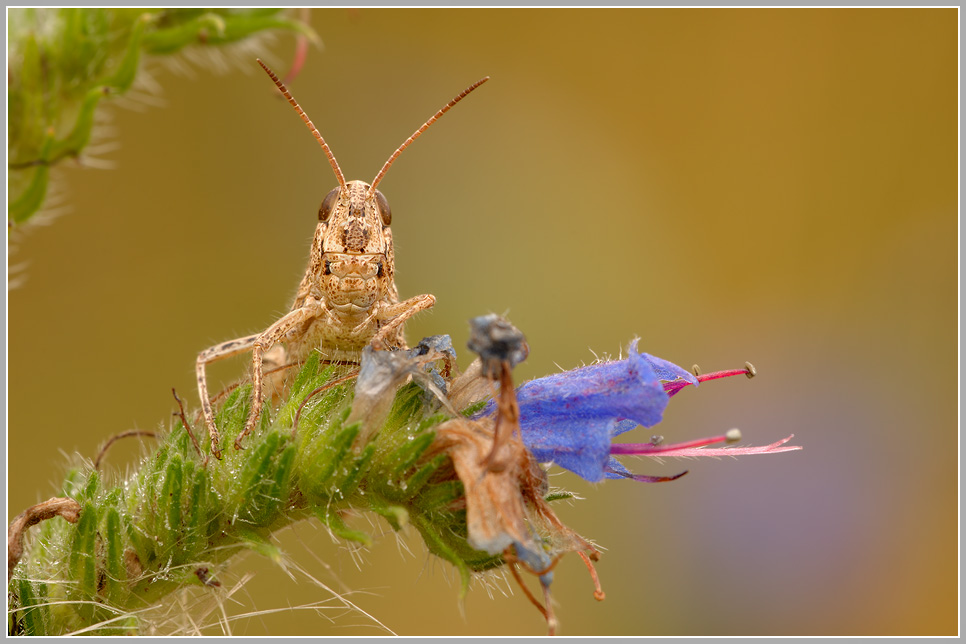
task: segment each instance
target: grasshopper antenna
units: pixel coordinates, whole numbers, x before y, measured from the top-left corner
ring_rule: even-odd
[[[258,63],[265,71],[275,83],[282,94],[295,109],[321,146],[325,152],[328,159],[338,181],[341,190],[345,192],[347,185],[344,176],[332,152],[318,130],[281,81],[273,71],[263,63],[260,59],[256,59]],[[439,116],[438,115],[453,105],[449,105],[433,118],[430,122]],[[456,100],[458,100],[471,90],[468,90]],[[410,142],[408,141],[403,147]]]
[[[464,90],[442,108],[411,135],[390,157],[372,182],[367,195],[367,199],[372,197],[375,193],[377,185],[380,183],[390,167],[402,152],[406,148],[438,119],[445,113],[474,90],[491,78],[487,76],[474,83]]]

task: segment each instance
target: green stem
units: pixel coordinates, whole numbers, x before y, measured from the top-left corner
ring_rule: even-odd
[[[426,456],[436,426],[448,417],[427,409],[423,390],[413,383],[400,388],[386,423],[366,447],[354,446],[360,425],[345,425],[353,395],[354,379],[315,394],[316,390],[345,374],[332,366],[320,366],[317,356],[303,366],[275,415],[268,411],[241,451],[230,446],[247,418],[251,385],[235,388],[216,414],[225,447],[222,461],[198,454],[180,420],[163,438],[158,447],[125,482],[107,487],[98,471],[77,468],[68,473],[63,492],[82,506],[80,520],[74,525],[55,517],[35,528],[23,558],[11,577],[11,634],[62,635],[78,631],[106,635],[137,634],[143,626],[134,611],[164,600],[167,595],[188,585],[199,585],[217,574],[228,558],[246,549],[279,561],[280,557],[271,535],[291,524],[316,516],[338,537],[366,544],[373,542],[369,535],[344,523],[345,511],[366,509],[384,517],[394,530],[412,522],[434,553],[456,564],[467,587],[471,571],[491,568],[503,561],[466,545],[465,511],[452,509],[463,490],[446,455]],[[296,432],[292,431],[293,412],[307,400]]]

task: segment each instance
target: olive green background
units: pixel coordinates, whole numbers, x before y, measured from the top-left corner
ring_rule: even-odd
[[[619,353],[637,335],[643,351],[709,371],[755,363],[760,377],[713,382],[675,396],[660,427],[625,436],[641,442],[657,432],[674,442],[742,428],[748,444],[766,444],[793,433],[803,452],[715,461],[626,461],[633,471],[654,474],[690,470],[679,482],[649,485],[617,480],[594,486],[556,468],[550,482],[579,492],[584,500],[556,505],[565,522],[606,549],[598,568],[608,599],[598,604],[579,557],[562,560],[553,587],[563,635],[948,635],[957,633],[957,10],[700,10],[314,10],[311,19],[326,47],[313,50],[291,90],[327,139],[348,177],[370,181],[395,147],[447,100],[483,74],[493,78],[407,149],[380,187],[393,207],[399,293],[434,293],[438,305],[408,325],[408,338],[450,332],[465,364],[468,317],[503,312],[528,335],[532,354],[515,375],[523,380]],[[106,141],[120,144],[97,155],[114,169],[66,168],[59,173],[60,217],[20,238],[10,261],[25,282],[9,293],[8,517],[57,493],[65,466],[121,430],[165,427],[174,408],[171,386],[195,407],[195,354],[214,343],[263,329],[287,310],[304,266],[320,200],[336,183],[322,151],[247,52],[224,74],[203,57],[190,76],[150,63],[164,105],[134,111],[111,105]],[[398,634],[543,634],[543,620],[513,584],[499,577],[473,587],[462,607],[452,566],[430,556],[414,533],[399,542],[383,520],[363,517],[379,536],[372,550],[353,553],[312,521],[278,536],[290,559]],[[230,562],[223,592],[256,573],[223,602],[233,634],[385,634],[363,613],[344,609],[331,593],[252,554]],[[284,72],[295,46],[290,35],[257,51]],[[108,469],[119,477],[137,460],[136,440],[111,451]],[[228,382],[246,369],[244,358],[213,369],[215,381]],[[223,632],[218,610],[201,619],[210,634]],[[211,602],[210,590],[181,597],[186,604]]]

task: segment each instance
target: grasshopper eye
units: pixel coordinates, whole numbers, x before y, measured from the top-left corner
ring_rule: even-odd
[[[338,198],[340,192],[340,188],[335,188],[329,192],[324,199],[320,207],[318,215],[320,221],[326,221],[330,216],[333,208]]]
[[[391,223],[391,210],[387,200],[383,194],[380,191],[376,190],[376,199],[380,212],[382,220],[384,225],[389,226]]]

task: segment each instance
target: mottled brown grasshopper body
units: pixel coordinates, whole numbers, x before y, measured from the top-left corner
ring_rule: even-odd
[[[252,352],[252,402],[245,429],[235,440],[236,449],[241,447],[241,441],[253,428],[260,415],[263,403],[264,366],[267,352],[272,351],[271,364],[299,364],[317,349],[328,362],[358,363],[361,350],[370,343],[377,350],[406,348],[402,332],[404,322],[417,313],[432,307],[436,301],[433,295],[420,295],[400,302],[394,280],[394,258],[391,229],[391,212],[387,200],[376,188],[398,155],[443,114],[489,78],[482,79],[462,92],[425,123],[393,153],[370,185],[360,181],[347,181],[324,139],[286,88],[270,69],[258,61],[303,120],[325,151],[339,184],[325,197],[319,210],[319,221],[311,247],[308,266],[290,312],[261,333],[218,344],[200,353],[196,363],[196,373],[204,418],[210,434],[212,454],[220,458],[219,437],[208,392],[205,369],[208,363],[248,351]]]

